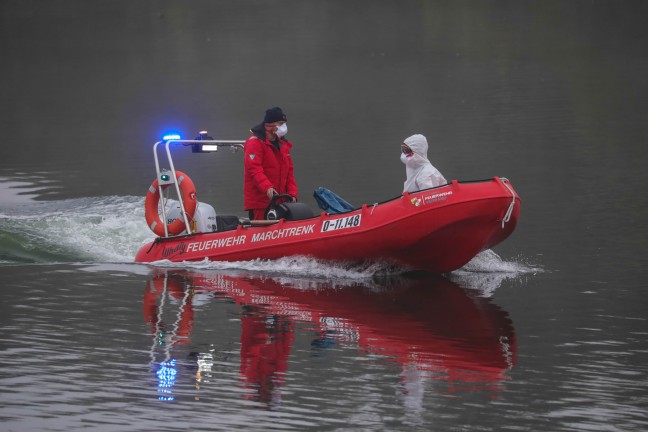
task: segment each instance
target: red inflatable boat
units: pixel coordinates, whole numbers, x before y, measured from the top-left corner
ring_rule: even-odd
[[[235,218],[240,223],[214,224],[215,232],[197,232],[190,222],[194,215],[181,212],[184,223],[180,228],[175,218],[171,224],[192,234],[161,236],[138,251],[134,261],[141,263],[169,260],[174,262],[207,260],[216,261],[244,261],[258,259],[277,259],[282,257],[300,255],[325,260],[353,262],[387,262],[419,270],[439,272],[450,272],[463,266],[481,251],[491,248],[506,239],[515,230],[520,210],[520,199],[507,179],[496,177],[489,180],[465,182],[453,181],[446,185],[414,193],[407,193],[385,202],[369,205],[365,204],[355,210],[340,214],[328,214],[324,212],[314,217],[300,216],[300,220],[251,221]],[[172,171],[160,171],[155,149],[161,142],[154,147],[158,178],[149,190],[149,196],[159,197],[159,190],[175,185],[183,209],[197,206],[184,203],[182,198],[191,199],[191,182],[182,190],[179,186],[187,176],[174,170],[169,151],[169,144],[195,145],[196,141],[165,141]],[[169,220],[164,213],[161,219],[149,214],[153,206],[147,196],[147,222],[156,233],[160,233],[160,220]],[[240,145],[232,142],[209,141],[219,145]]]

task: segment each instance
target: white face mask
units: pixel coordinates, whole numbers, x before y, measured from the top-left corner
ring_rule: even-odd
[[[287,123],[286,125],[285,123],[279,126],[278,126],[275,132],[276,135],[280,137],[282,137],[286,135],[288,130]]]
[[[418,168],[427,162],[427,159],[426,159],[419,155],[415,153],[414,153],[410,156],[408,156],[402,153],[400,158],[403,163],[409,168]]]
[[[412,154],[409,156],[405,154],[401,153],[400,158],[403,163],[407,165],[416,164],[417,160],[416,154]]]

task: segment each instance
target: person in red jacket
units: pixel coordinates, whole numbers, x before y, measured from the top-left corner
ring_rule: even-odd
[[[246,142],[244,148],[244,210],[248,211],[250,219],[265,219],[264,212],[274,194],[287,194],[291,196],[293,202],[297,200],[298,190],[294,175],[294,167],[290,153],[292,143],[283,138],[287,132],[287,118],[280,107],[274,107],[266,110],[263,122],[251,129],[251,136]]]

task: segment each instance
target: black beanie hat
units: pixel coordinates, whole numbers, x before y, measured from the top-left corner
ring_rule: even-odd
[[[287,121],[287,118],[280,107],[274,107],[267,110],[266,110],[264,119],[264,123],[272,123],[280,121]]]

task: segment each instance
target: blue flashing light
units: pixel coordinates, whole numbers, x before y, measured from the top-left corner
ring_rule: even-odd
[[[168,133],[163,136],[163,141],[175,140],[179,140],[181,139],[181,135],[178,133]]]

